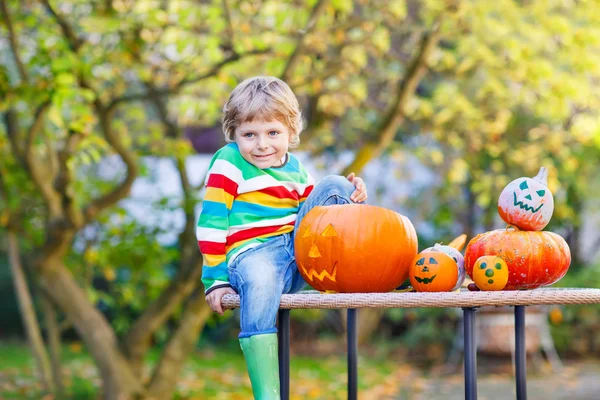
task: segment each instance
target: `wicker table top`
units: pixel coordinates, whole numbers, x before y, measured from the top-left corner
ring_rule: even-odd
[[[572,288],[539,288],[541,289],[519,291],[471,292],[464,289],[454,292],[428,293],[406,292],[372,293],[346,293],[326,294],[315,291],[305,291],[294,294],[282,294],[280,308],[287,309],[334,309],[357,308],[421,308],[470,307],[493,306],[539,305],[580,304],[591,304],[600,303],[600,289]],[[239,308],[239,295],[225,295],[222,299],[222,307],[229,309]]]

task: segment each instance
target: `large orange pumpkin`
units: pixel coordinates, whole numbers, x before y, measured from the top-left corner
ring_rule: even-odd
[[[411,284],[416,291],[421,292],[445,292],[452,291],[456,286],[459,276],[459,271],[456,261],[449,255],[440,251],[434,250],[424,250],[415,256],[409,270],[409,277]]]
[[[465,269],[469,276],[473,279],[473,267],[479,257],[486,255],[496,255],[500,257],[506,262],[509,272],[509,278],[504,290],[533,289],[555,283],[565,275],[571,263],[570,249],[562,237],[554,233],[546,231],[522,231],[515,227],[509,226],[508,228],[486,232],[475,237],[468,243],[465,255]]]
[[[391,210],[375,206],[360,204],[349,204],[316,207],[307,213],[299,225],[295,238],[295,252],[298,269],[308,284],[317,290],[324,291],[349,293],[356,292],[388,292],[398,287],[407,279],[409,266],[418,249],[418,244],[415,230],[409,219]]]

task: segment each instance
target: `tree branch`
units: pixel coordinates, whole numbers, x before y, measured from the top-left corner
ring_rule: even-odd
[[[61,28],[63,34],[67,40],[69,46],[73,52],[77,53],[79,49],[83,43],[76,35],[72,28],[68,23],[64,17],[60,14],[50,5],[49,0],[41,0],[41,2],[46,8],[54,18]]]
[[[104,0],[104,2],[105,12],[109,13],[113,13],[114,11],[113,4],[113,0]]]
[[[196,223],[194,210],[195,204],[192,191],[194,190],[191,184],[186,170],[185,161],[179,157],[175,157],[175,163],[179,176],[184,198],[183,205],[185,216],[185,227],[179,236],[179,241],[182,252],[181,258],[184,264],[188,260],[192,260],[199,255],[195,240],[191,243],[192,238],[195,238],[195,229]],[[177,138],[181,136],[181,131],[177,125],[169,119],[167,107],[162,98],[156,94],[156,89],[152,84],[147,84],[148,90],[150,94],[150,100],[154,105],[161,122],[165,129],[165,133],[167,137]]]
[[[34,115],[34,120],[27,133],[24,146],[20,146],[18,135],[19,130],[17,116],[15,110],[9,109],[5,115],[5,122],[10,143],[14,153],[23,166],[28,172],[32,180],[42,195],[48,207],[51,216],[55,217],[61,215],[60,198],[52,185],[52,177],[49,176],[47,169],[39,166],[33,156],[33,143],[37,135],[43,126],[45,115],[50,105],[50,101],[45,101],[38,106]]]
[[[224,16],[226,21],[226,25],[227,41],[227,47],[232,51],[234,47],[233,45],[235,37],[234,34],[233,25],[231,17],[230,9],[228,4],[228,0],[222,0],[222,4]]]
[[[77,36],[72,27],[62,15],[60,14],[50,5],[49,0],[40,0],[42,3],[54,18],[61,28],[64,37],[72,51],[77,54],[84,42],[84,41]],[[94,104],[97,108],[97,110],[103,109],[103,107],[96,90],[91,86],[89,82],[84,79],[83,75],[79,73],[78,76],[79,83],[82,88],[88,89],[94,92],[95,96]]]
[[[25,142],[24,155],[24,159],[32,179],[40,191],[47,204],[51,217],[56,217],[62,215],[60,196],[53,187],[53,177],[49,175],[49,170],[35,159],[33,152],[33,144],[37,135],[42,128],[44,123],[44,118],[50,105],[50,101],[46,101],[38,106],[34,116],[34,120],[27,133]]]
[[[167,344],[162,354],[157,367],[155,370],[148,388],[148,393],[150,397],[160,399],[171,398],[185,361],[198,338],[199,333],[210,314],[211,310],[205,302],[204,295],[201,290],[197,290],[187,303],[179,326]]]
[[[204,176],[197,185],[193,185],[191,186],[191,190],[196,192],[202,190],[202,189],[204,186],[206,176],[208,171],[205,172]]]
[[[0,0],[0,12],[7,27],[8,31],[9,41],[15,62],[18,71],[22,81],[26,82],[29,80],[27,72],[25,67],[21,59],[18,51],[19,47],[18,39],[14,29],[7,5],[5,0]]]
[[[34,120],[27,133],[25,144],[25,146],[23,150],[25,159],[30,163],[33,155],[32,149],[35,138],[43,126],[44,120],[45,115],[51,103],[47,100],[39,105],[36,110],[34,114]]]
[[[372,159],[380,155],[389,145],[393,140],[397,130],[404,119],[404,109],[408,101],[414,94],[419,84],[427,69],[426,63],[430,55],[437,46],[440,39],[440,33],[441,17],[434,24],[430,32],[424,35],[422,39],[420,49],[410,65],[404,78],[399,82],[396,95],[391,107],[378,125],[374,130],[377,134],[375,138],[361,148],[355,156],[354,160],[343,170],[342,175],[346,175],[352,172],[360,172],[367,163]]]
[[[77,148],[78,142],[82,139],[82,135],[75,132],[70,131],[67,138],[63,149],[58,151],[58,173],[54,182],[54,187],[60,195],[63,209],[67,218],[74,227],[78,229],[82,228],[84,224],[84,216],[82,210],[76,206],[70,187],[72,180],[72,172],[68,167],[68,161]]]
[[[125,148],[122,142],[113,131],[112,126],[112,121],[114,117],[114,108],[109,110],[101,109],[99,104],[96,104],[96,108],[99,115],[101,129],[106,140],[125,163],[127,170],[125,179],[111,191],[91,201],[88,205],[84,207],[84,224],[91,222],[99,213],[106,208],[115,204],[122,199],[128,196],[138,173],[138,168],[134,153]]]
[[[172,94],[176,94],[187,85],[199,82],[203,80],[217,75],[218,72],[224,67],[243,58],[250,56],[269,53],[270,49],[261,49],[259,50],[253,50],[243,54],[233,53],[220,62],[214,65],[210,70],[203,74],[193,77],[183,79],[172,87],[156,89],[155,94],[158,96],[162,96]],[[151,94],[147,92],[141,92],[143,93],[138,93],[126,95],[113,99],[108,105],[108,110],[111,110],[121,103],[124,103],[136,101],[142,101],[148,99]]]
[[[22,164],[24,168],[27,168],[27,164],[25,158],[23,150],[20,146],[18,138],[19,133],[18,120],[17,112],[13,108],[9,108],[4,115],[4,121],[8,138],[11,145],[12,151],[18,161]]]
[[[293,71],[298,62],[305,47],[304,42],[304,38],[313,30],[319,16],[327,4],[327,0],[318,0],[312,10],[305,28],[299,37],[295,48],[286,65],[281,75],[281,79],[287,82],[290,78]]]
[[[21,262],[19,245],[17,235],[9,229],[8,236],[8,244],[9,262],[13,278],[14,289],[17,296],[19,307],[25,328],[28,340],[37,363],[41,377],[42,384],[47,389],[52,390],[53,386],[51,375],[50,361],[44,343],[30,292],[27,284],[27,280]]]

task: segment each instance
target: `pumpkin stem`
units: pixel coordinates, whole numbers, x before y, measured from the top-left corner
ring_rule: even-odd
[[[460,252],[464,246],[466,242],[467,236],[466,234],[461,234],[450,242],[448,246],[456,249]]]
[[[544,185],[544,186],[548,186],[547,183],[548,171],[545,167],[541,167],[537,175],[533,178],[532,179]]]
[[[509,229],[509,228],[513,228],[511,229],[515,231],[520,231],[520,229],[516,226],[511,224],[507,224],[506,229],[507,232]]]

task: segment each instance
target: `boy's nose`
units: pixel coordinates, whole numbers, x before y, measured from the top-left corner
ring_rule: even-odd
[[[264,149],[268,147],[268,143],[266,139],[263,137],[259,137],[257,143],[259,149]]]

